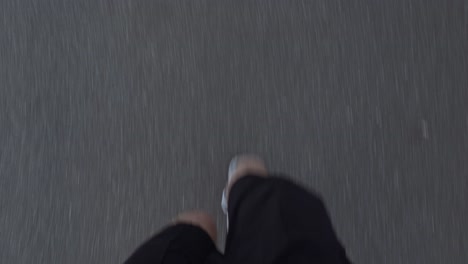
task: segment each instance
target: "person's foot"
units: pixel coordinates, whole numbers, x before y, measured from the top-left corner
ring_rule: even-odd
[[[223,210],[226,215],[228,214],[228,199],[230,190],[234,184],[236,182],[240,179],[245,176],[252,175],[263,177],[268,177],[268,172],[265,163],[262,158],[253,154],[242,154],[244,155],[239,155],[233,158],[230,163],[228,173],[228,181],[225,188],[223,192],[222,201],[221,205]]]
[[[172,222],[175,224],[188,224],[193,225],[199,227],[205,231],[210,237],[215,244],[217,240],[217,230],[215,222],[212,216],[207,213],[203,211],[196,210],[194,211],[190,211],[182,213],[176,217],[176,219]]]

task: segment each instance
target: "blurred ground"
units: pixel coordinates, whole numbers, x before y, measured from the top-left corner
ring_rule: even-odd
[[[251,151],[264,155],[274,171],[284,172],[323,194],[338,232],[354,263],[468,263],[468,161],[468,3],[463,1],[400,0],[390,1],[257,1],[48,1],[1,1],[0,9],[0,263],[120,263],[142,242],[180,211],[197,207],[205,208],[217,216],[220,230],[225,228],[219,204],[229,159],[237,152]]]

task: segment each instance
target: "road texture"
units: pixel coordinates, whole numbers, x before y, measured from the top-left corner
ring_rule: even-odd
[[[120,263],[142,242],[184,209],[203,208],[217,216],[220,230],[226,229],[219,205],[229,159],[236,153],[249,151],[263,154],[273,171],[288,173],[296,180],[320,192],[327,204],[338,233],[355,263],[459,263],[468,264],[468,5],[466,1],[421,0],[361,1],[336,0],[318,1],[98,1],[96,0],[1,1],[0,17],[0,263]]]

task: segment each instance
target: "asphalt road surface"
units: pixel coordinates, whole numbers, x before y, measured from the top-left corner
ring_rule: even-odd
[[[294,1],[96,1],[20,1],[0,2],[0,263],[120,263],[141,243],[179,212],[202,207],[217,216],[219,229],[226,229],[219,204],[229,159],[238,152],[257,152],[265,157],[272,171],[290,174],[292,178],[320,192],[327,204],[338,233],[354,263],[451,263],[467,264],[468,259],[468,5],[466,1],[399,0],[387,1],[360,0]],[[220,231],[220,246],[225,235]]]

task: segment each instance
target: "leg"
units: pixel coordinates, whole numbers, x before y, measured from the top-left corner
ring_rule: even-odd
[[[344,250],[338,240],[333,229],[324,205],[320,198],[288,180],[277,177],[267,177],[264,173],[259,175],[253,174],[248,170],[244,169],[239,174],[229,173],[235,175],[235,182],[228,184],[228,215],[230,224],[226,246],[225,257],[235,263],[349,263]]]
[[[174,224],[156,235],[137,249],[125,263],[128,264],[182,264],[189,263],[193,264],[212,263],[220,263],[222,259],[220,254],[216,249],[214,242],[216,238],[216,227],[213,220],[208,214],[198,211],[182,213],[174,222]]]

